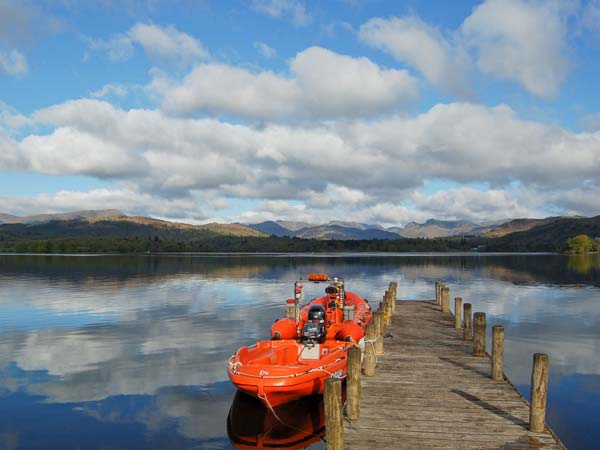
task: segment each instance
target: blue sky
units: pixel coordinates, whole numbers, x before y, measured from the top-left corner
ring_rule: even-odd
[[[125,212],[196,223],[281,219],[317,222],[348,220],[396,225],[429,218],[482,220],[567,214],[600,214],[600,88],[600,1],[552,0],[421,1],[345,0],[150,1],[0,0],[0,211],[20,215],[81,209],[118,208]]]

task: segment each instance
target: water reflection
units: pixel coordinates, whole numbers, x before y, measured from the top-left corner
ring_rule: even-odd
[[[541,350],[551,357],[549,420],[571,450],[595,448],[593,441],[600,439],[600,424],[592,413],[600,404],[600,256],[524,255],[410,255],[401,256],[349,255],[200,256],[196,255],[76,257],[0,255],[0,448],[31,449],[68,448],[232,448],[227,433],[227,416],[235,391],[226,378],[225,362],[237,347],[268,337],[270,323],[283,313],[282,301],[291,294],[291,284],[300,275],[313,271],[344,275],[348,288],[376,302],[391,280],[397,280],[399,296],[406,299],[432,298],[434,281],[444,279],[452,293],[474,304],[474,311],[487,311],[489,324],[504,324],[506,331],[506,369],[510,378],[527,396],[532,354]],[[308,297],[320,295],[320,287],[310,285]]]
[[[238,391],[233,400],[227,419],[227,432],[233,446],[237,449],[251,450],[256,449],[286,449],[293,450],[304,449],[309,445],[321,441],[325,434],[323,396],[310,396],[280,406],[271,411],[255,398]]]

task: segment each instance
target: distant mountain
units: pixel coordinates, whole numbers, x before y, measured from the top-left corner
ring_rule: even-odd
[[[422,224],[414,222],[409,223],[404,227],[396,227],[388,228],[387,230],[397,233],[403,237],[412,238],[430,238],[472,235],[481,235],[501,225],[504,221],[478,223],[464,220],[452,221],[446,221],[431,219]]]
[[[265,233],[269,235],[282,236],[292,236],[294,233],[294,231],[281,225],[277,222],[273,221],[266,221],[261,223],[253,224],[249,224],[245,226],[255,230]]]
[[[550,223],[562,218],[564,217],[550,217],[542,219],[533,219],[521,218],[508,221],[483,234],[484,237],[491,238],[501,237],[511,233],[526,231],[536,227]]]
[[[352,228],[362,230],[375,229],[386,230],[379,225],[371,224],[366,224],[357,222],[343,221],[331,221],[326,225],[331,226],[341,226],[347,228]]]
[[[8,214],[0,213],[0,224],[3,223],[14,223],[15,221],[16,220],[21,219],[17,216],[16,216]]]
[[[25,224],[46,223],[55,220],[61,221],[68,220],[79,220],[97,218],[110,218],[114,217],[125,216],[124,212],[114,209],[109,209],[107,210],[85,210],[65,213],[51,214],[41,214],[22,217],[0,213],[0,223],[21,223]]]
[[[294,236],[307,239],[317,239],[324,240],[328,239],[345,240],[357,240],[380,239],[397,239],[401,236],[395,233],[375,228],[362,229],[346,227],[338,225],[323,225],[304,228],[295,232]]]
[[[180,242],[198,239],[204,239],[217,236],[256,237],[267,237],[265,233],[237,224],[220,224],[214,223],[202,225],[193,225],[143,217],[127,216],[107,217],[94,217],[77,220],[53,220],[48,222],[27,224],[22,223],[4,224],[0,225],[0,238],[10,240],[33,239],[46,239],[84,237],[123,239],[153,239]]]
[[[591,237],[600,237],[600,216],[590,218],[580,217],[554,217],[540,220],[542,223],[523,231],[515,231],[496,238],[491,239],[486,251],[523,251],[538,252],[542,251],[557,252],[562,250],[566,240],[571,237],[581,234],[585,234]],[[519,219],[516,223],[520,224],[524,219]]]

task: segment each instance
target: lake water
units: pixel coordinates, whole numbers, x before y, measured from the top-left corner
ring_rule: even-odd
[[[476,310],[488,313],[488,330],[494,323],[506,326],[505,367],[508,376],[528,398],[532,353],[545,351],[550,357],[548,421],[571,450],[598,449],[600,432],[600,255],[573,257],[558,255],[269,255],[68,256],[0,256],[0,449],[212,449],[253,448],[252,435],[267,427],[265,438],[292,442],[294,437],[269,422],[268,413],[237,397],[227,426],[235,392],[226,375],[226,360],[238,347],[268,338],[270,324],[284,313],[283,301],[292,295],[293,280],[312,271],[345,276],[347,288],[377,302],[390,281],[397,280],[399,299],[434,298],[434,281],[443,280],[451,289],[451,296],[459,295]],[[318,434],[320,412],[313,402],[298,407],[285,421],[310,417]],[[322,285],[307,288],[308,299],[321,294]],[[310,450],[325,448],[317,436]]]

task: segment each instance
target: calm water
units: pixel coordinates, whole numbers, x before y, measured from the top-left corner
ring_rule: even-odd
[[[236,394],[226,375],[226,360],[239,346],[267,338],[271,322],[283,314],[283,301],[292,294],[292,284],[297,276],[313,271],[345,276],[348,289],[377,301],[391,280],[398,280],[398,295],[404,299],[433,298],[435,280],[444,280],[453,293],[474,304],[474,310],[488,313],[488,324],[503,324],[506,330],[505,371],[527,397],[532,354],[541,351],[550,354],[551,364],[548,421],[571,450],[599,448],[600,430],[600,255],[573,257],[554,255],[516,255],[292,256],[185,256],[120,257],[116,256],[0,256],[0,449],[213,449],[252,448],[252,443],[240,444],[266,427],[272,429],[266,436],[288,442],[294,439],[269,421],[266,412],[237,397],[228,428],[227,418]],[[320,412],[310,405],[298,405],[303,417],[310,417],[317,433]],[[324,448],[317,438],[311,449]],[[320,295],[320,287],[306,293]]]

